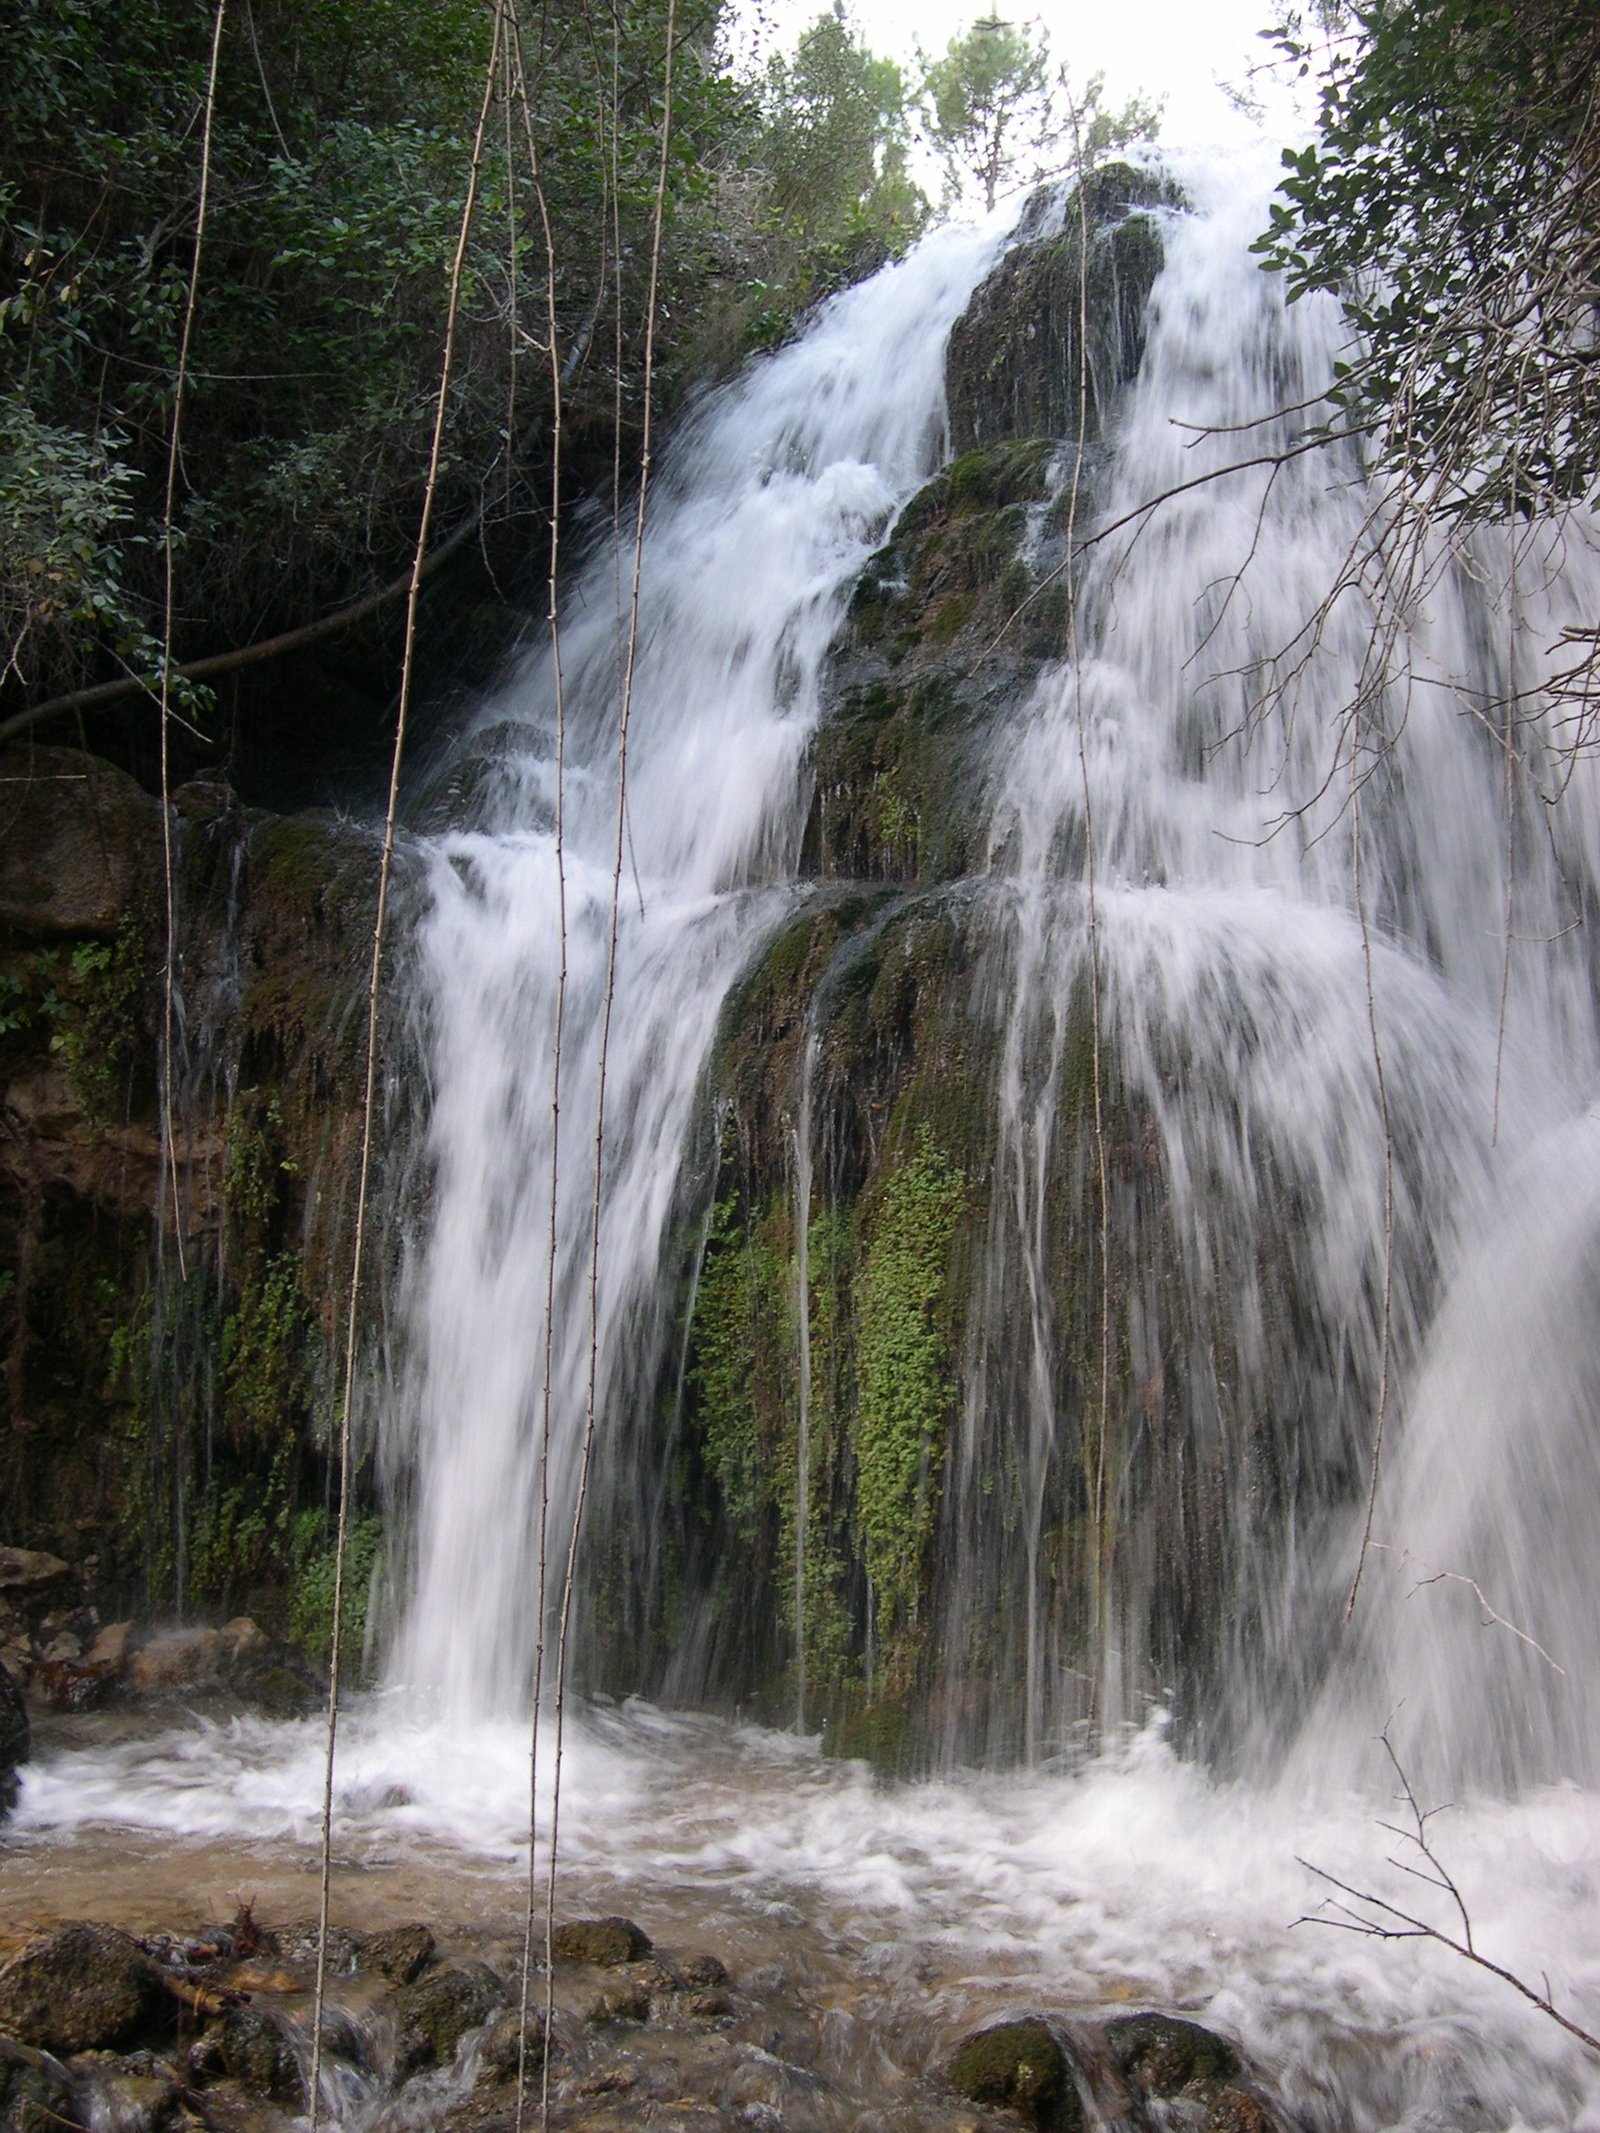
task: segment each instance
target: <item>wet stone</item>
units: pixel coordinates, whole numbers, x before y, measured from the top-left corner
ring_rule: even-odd
[[[727,1993],[717,1988],[702,1988],[684,1994],[679,2003],[682,2014],[692,2019],[704,2021],[716,2021],[729,2017],[733,2012],[732,2002]]]
[[[176,2008],[161,1972],[136,1941],[110,1927],[76,1922],[33,1940],[0,1971],[0,2028],[22,2042],[60,2055],[100,2048],[115,2049],[170,2030]]]
[[[228,2010],[217,2034],[217,2049],[225,2073],[249,2093],[298,2106],[304,2102],[305,2084],[299,2056],[286,2025],[274,2016],[251,2005]]]
[[[682,1966],[681,1975],[686,1985],[703,1987],[720,1987],[730,1984],[730,1973],[720,1959],[710,1953],[703,1953],[692,1958]]]
[[[1200,2133],[1286,2133],[1286,2122],[1268,2100],[1255,2089],[1239,2085],[1228,2084],[1218,2088],[1211,2097]]]
[[[585,1962],[604,1967],[613,1967],[639,1960],[652,1952],[652,1941],[633,1921],[617,1916],[567,1921],[555,1927],[552,1946],[556,1959]]]
[[[464,2035],[483,2024],[505,1999],[505,1986],[496,1973],[480,1962],[438,1966],[395,1993],[393,2003],[397,2032],[395,2072],[401,2080],[427,2068],[451,2063]]]
[[[1205,2083],[1230,2081],[1243,2070],[1239,2054],[1230,2044],[1201,2025],[1152,2011],[1114,2019],[1105,2026],[1109,2053],[1124,2075],[1149,2095],[1165,2099]]]
[[[652,2002],[649,1992],[642,1984],[628,1983],[601,1994],[591,2005],[585,2018],[588,2022],[595,2025],[615,2022],[644,2023],[649,2021],[652,2013]]]
[[[519,2061],[530,2078],[542,2070],[546,2053],[546,2034],[542,2012],[530,2009],[527,2021],[526,2053],[523,2057],[521,2016],[518,2011],[507,2012],[494,2020],[485,2032],[479,2062],[479,2080],[501,2083],[516,2081]]]
[[[1062,2043],[1048,2023],[1034,2017],[999,2023],[968,2037],[955,2054],[947,2071],[950,2086],[974,2104],[1012,2108],[1047,2133],[1077,2133],[1084,2123],[1081,2103]]]
[[[359,1969],[383,1976],[398,1987],[411,1984],[433,1960],[435,1949],[434,1934],[424,1923],[411,1923],[367,1936],[357,1955]]]
[[[72,2066],[75,2118],[95,2129],[105,2128],[110,2133],[156,2133],[172,2125],[179,2112],[180,2088],[173,2069],[146,2054],[122,2059],[94,2054],[76,2059]]]
[[[8,2037],[0,2036],[0,2133],[58,2133],[63,2122],[71,2123],[72,2092],[65,2070],[48,2054],[28,2047]]]

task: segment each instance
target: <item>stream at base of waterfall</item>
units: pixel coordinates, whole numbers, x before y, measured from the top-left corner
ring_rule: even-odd
[[[568,1716],[560,1795],[561,1912],[626,1912],[664,1949],[717,1947],[732,1974],[698,2101],[728,2124],[848,2133],[982,2125],[940,2085],[957,2041],[987,2019],[1032,2013],[1097,2034],[1118,2011],[1181,2013],[1233,2040],[1287,2122],[1309,2133],[1571,2133],[1600,2128],[1600,2059],[1504,1982],[1429,1938],[1364,1938],[1328,1876],[1461,1935],[1462,1913],[1428,1874],[1378,1735],[1392,1737],[1483,1956],[1600,2029],[1600,1816],[1595,1609],[1600,1181],[1595,985],[1578,913],[1594,910],[1600,809],[1586,764],[1547,821],[1501,816],[1505,751],[1482,747],[1461,707],[1537,690],[1536,659],[1600,599],[1592,528],[1541,554],[1483,538],[1468,567],[1428,570],[1378,755],[1341,754],[1309,706],[1318,661],[1348,693],[1372,640],[1359,589],[1299,636],[1371,517],[1355,478],[1300,462],[1219,480],[1088,563],[1073,646],[1021,710],[990,778],[990,850],[973,899],[1010,990],[999,1038],[997,1193],[978,1299],[1031,1297],[1066,1002],[1094,956],[1103,1029],[1159,1143],[1188,1295],[1237,1295],[1236,1377],[1270,1364],[1266,1176],[1297,1209],[1300,1274],[1342,1342],[1326,1388],[1335,1477],[1272,1551],[1230,1505],[1246,1550],[1207,1677],[1227,1754],[1200,1763],[1132,1646],[1150,1594],[1130,1584],[1101,1624],[1095,1737],[1079,1727],[1041,1620],[1017,1626],[1030,1764],[890,1781],[796,1733],[592,1699]],[[722,1002],[793,903],[820,676],[857,572],[942,452],[942,342],[1002,238],[952,231],[827,309],[803,339],[700,408],[668,460],[645,548],[622,900],[613,959],[615,586],[591,572],[573,600],[561,693],[536,656],[476,722],[477,814],[433,840],[415,978],[432,1049],[428,1234],[409,1242],[402,1369],[379,1455],[413,1517],[380,1690],[350,1702],[335,1769],[335,1913],[369,1929],[410,1919],[491,1960],[518,1941],[529,1807],[527,1686],[583,1484],[586,1416],[626,1400],[670,1330],[653,1289]],[[324,1729],[220,1711],[165,1726],[105,1715],[43,1726],[0,1857],[11,1918],[94,1916],[182,1934],[252,1898],[260,1918],[313,1914]],[[1264,412],[1318,391],[1339,336],[1315,304],[1287,320],[1244,248],[1265,217],[1259,173],[1183,172],[1196,212],[1172,216],[1142,372],[1120,423],[1104,518],[1257,448]],[[1040,1477],[1055,1444],[1048,1324],[1031,1324],[1040,1365],[970,1366],[971,1444],[949,1466],[953,1535],[982,1528],[984,1415]],[[571,2036],[562,2107],[664,2126],[677,2108],[623,2017]],[[1355,1626],[1338,1629],[1358,1551],[1371,1394],[1392,1370],[1389,1446]],[[597,1049],[614,993],[592,1389],[586,1384]],[[434,2122],[358,2083],[334,2101],[348,2126]],[[1034,1577],[1045,1512],[1027,1496],[1005,1530]],[[1201,2124],[1182,2100],[1123,2117],[1099,2096],[1100,2124]],[[558,1151],[546,1079],[559,1005],[566,1066]],[[1443,1269],[1436,1295],[1387,1284],[1397,1263]],[[549,1841],[552,1728],[544,1727],[537,1845]],[[1092,837],[1097,898],[1076,877]],[[785,1575],[807,1577],[803,1528]]]

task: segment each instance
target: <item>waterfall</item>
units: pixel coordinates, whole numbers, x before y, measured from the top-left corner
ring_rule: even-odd
[[[430,1234],[409,1282],[407,1388],[384,1454],[413,1511],[411,1592],[390,1656],[391,1676],[465,1718],[524,1704],[540,1622],[567,1554],[590,1406],[602,1425],[595,1456],[605,1471],[628,1466],[630,1404],[645,1403],[666,1327],[657,1274],[719,1006],[744,963],[790,905],[821,667],[855,573],[943,448],[943,340],[998,240],[990,232],[952,231],[828,306],[803,338],[702,407],[679,431],[652,498],[643,550],[614,993],[607,993],[617,794],[617,723],[632,560],[603,544],[565,594],[560,652],[561,772],[556,775],[558,677],[550,653],[538,653],[483,711],[461,776],[478,787],[476,819],[432,847],[432,901],[416,950],[432,1080]],[[594,1324],[589,1291],[600,1049],[609,1020]],[[547,1286],[554,1297],[548,1404],[544,1387]],[[553,1068],[557,1002],[563,1003],[558,1112]],[[552,1179],[557,1179],[553,1279],[550,1264]]]
[[[1331,611],[1320,606],[1387,510],[1352,445],[1221,472],[1291,450],[1331,375],[1344,327],[1331,301],[1286,307],[1246,249],[1265,212],[1258,193],[1193,173],[1196,212],[1171,219],[1143,367],[1120,424],[1098,523],[1114,528],[1151,499],[1215,473],[1092,548],[1076,594],[1074,646],[999,745],[990,844],[989,985],[1004,1023],[996,1183],[962,1433],[949,1478],[947,1655],[1002,1606],[1034,1753],[1187,1690],[1193,1736],[1257,1763],[1305,1723],[1324,1776],[1336,1738],[1367,1745],[1387,1720],[1432,1776],[1510,1781],[1600,1770],[1585,1627],[1598,1368],[1591,1291],[1600,1218],[1592,1105],[1599,1062],[1593,953],[1582,923],[1596,892],[1595,779],[1582,762],[1558,809],[1536,796],[1561,781],[1560,734],[1538,692],[1566,625],[1600,610],[1600,546],[1587,520],[1555,533],[1490,529],[1426,553],[1398,623],[1371,603],[1377,557]],[[1052,1203],[1093,954],[1101,1004],[1099,1075],[1115,1144],[1098,1179],[1083,1111],[1074,1248]],[[1088,1286],[1110,1283],[1124,1403],[1109,1410],[1093,1380],[1064,1389],[1063,1265],[1073,1250]],[[1381,1399],[1388,1451],[1355,1623],[1342,1633]],[[1079,1467],[1077,1560],[1043,1563],[1066,1463]],[[1046,1588],[1076,1577],[1090,1658],[1075,1669]],[[997,1469],[1011,1477],[1003,1504],[984,1497]],[[1091,837],[1097,895],[1083,886]]]
[[[592,1408],[597,1428],[579,1624],[592,1658],[642,1583],[673,1589],[656,1670],[581,1676],[642,1696],[568,1712],[561,1793],[561,1911],[636,1912],[669,1965],[690,1947],[730,1950],[735,2012],[695,2042],[675,2006],[643,2033],[572,2021],[557,2062],[563,2097],[851,2130],[956,2121],[943,2076],[960,2035],[1024,2011],[1090,2036],[1131,2008],[1181,2010],[1239,2043],[1273,2122],[1328,2133],[1600,2126],[1600,2065],[1505,1982],[1521,1979],[1593,2031],[1600,1984],[1600,1747],[1592,1589],[1600,1457],[1600,1027],[1590,925],[1600,902],[1600,784],[1544,688],[1564,630],[1600,614],[1600,541],[1590,520],[1436,540],[1399,585],[1373,543],[1394,503],[1351,446],[1299,453],[1343,334],[1330,303],[1287,308],[1250,256],[1271,175],[1195,163],[1164,229],[1141,366],[1082,462],[1070,628],[962,701],[906,690],[971,801],[945,871],[923,873],[905,797],[825,878],[828,728],[848,723],[859,617],[951,504],[942,374],[946,338],[1000,240],[953,231],[824,309],[795,343],[693,409],[667,453],[647,523],[619,893],[616,728],[632,563],[601,537],[563,591],[560,665],[537,650],[485,705],[448,766],[462,818],[419,844],[423,913],[411,951],[428,1139],[393,1203],[414,1210],[380,1444],[405,1603],[387,1632],[385,1693],[347,1700],[334,1776],[337,1898],[501,1930],[551,1855],[548,1757],[529,1831],[529,1686],[560,1593]],[[184,1896],[269,1871],[285,1917],[315,1886],[328,1742],[323,1721],[191,1715],[149,1733],[121,1715],[29,1766],[5,1857],[28,1902],[79,1912],[171,1850]],[[719,1285],[758,1326],[737,1378],[762,1495],[745,1533],[696,1400],[701,1300]],[[1466,1914],[1486,1969],[1427,1939],[1338,1935],[1319,1870],[1456,1932]],[[873,1324],[897,1464],[862,1533],[863,1326]],[[1416,1874],[1381,1730],[1403,1765],[1460,1897]],[[1144,2113],[1094,2045],[1084,2112],[1098,2126]],[[652,1560],[666,1510],[692,1496],[702,1563]],[[760,1669],[770,1729],[661,1703],[733,1705]],[[921,1759],[904,1783],[849,1756],[884,1743]],[[593,1234],[600,1047],[609,1012],[599,1236]],[[1347,1622],[1382,1409],[1385,1439],[1359,1593]],[[841,1709],[891,1727],[813,1741]],[[442,2069],[397,2114],[447,2108]],[[1193,2090],[1147,2115],[1200,2122]]]

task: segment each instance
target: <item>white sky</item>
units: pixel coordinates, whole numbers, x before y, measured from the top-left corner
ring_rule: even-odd
[[[1167,98],[1160,138],[1169,147],[1238,140],[1255,130],[1228,102],[1217,85],[1220,80],[1245,85],[1250,67],[1270,55],[1257,33],[1274,18],[1275,0],[1044,0],[1016,0],[1012,6],[990,0],[846,0],[868,46],[882,55],[909,61],[915,40],[933,57],[941,53],[951,37],[981,14],[997,12],[1013,22],[1043,24],[1056,58],[1066,62],[1075,81],[1103,70],[1108,102],[1114,107],[1136,91]],[[759,20],[760,50],[787,47],[830,0],[743,0],[738,13],[752,29]]]

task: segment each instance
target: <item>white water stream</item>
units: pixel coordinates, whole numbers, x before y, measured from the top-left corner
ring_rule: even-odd
[[[1389,1718],[1431,1801],[1459,1788],[1462,1805],[1433,1825],[1486,1951],[1600,2027],[1600,1793],[1593,1529],[1600,1455],[1600,1140],[1593,974],[1578,916],[1593,906],[1598,800],[1585,769],[1555,812],[1504,804],[1504,750],[1465,710],[1527,681],[1562,621],[1600,612],[1600,568],[1581,528],[1568,533],[1556,580],[1487,539],[1433,588],[1381,707],[1398,740],[1362,789],[1357,818],[1332,725],[1369,638],[1360,599],[1340,604],[1303,674],[1246,734],[1269,660],[1293,639],[1362,528],[1363,493],[1319,456],[1194,490],[1091,565],[1075,648],[1004,744],[990,856],[1008,1000],[998,1204],[984,1294],[1027,1303],[1029,1342],[1003,1370],[975,1365],[951,1476],[953,1533],[981,1533],[984,1431],[1004,1426],[1016,1448],[1004,1516],[1023,1567],[1012,1615],[1038,1769],[886,1786],[796,1740],[631,1707],[574,1721],[563,1788],[566,1871],[643,1915],[680,1892],[799,1917],[902,1971],[907,2016],[958,2027],[984,2005],[1185,2008],[1238,2036],[1310,2133],[1600,2128],[1600,2064],[1493,1978],[1422,1942],[1381,1944],[1298,1922],[1324,1896],[1302,1859],[1410,1905],[1435,1899],[1388,1865],[1393,1799],[1370,1745]],[[564,1558],[588,1398],[588,1262],[598,1039],[603,1018],[615,824],[616,585],[609,559],[579,584],[564,629],[566,978],[549,1471],[541,1474],[554,1001],[560,974],[551,675],[538,660],[483,713],[481,812],[433,848],[434,903],[418,951],[434,1078],[431,1231],[410,1277],[410,1369],[386,1450],[416,1509],[410,1599],[388,1658],[390,1687],[347,1721],[336,1789],[341,1855],[357,1866],[412,1851],[512,1876],[526,1831],[526,1694],[537,1629],[539,1501],[547,1484],[553,1566]],[[654,1285],[720,1001],[791,895],[820,669],[852,575],[939,450],[942,344],[992,240],[955,234],[833,306],[806,339],[706,406],[675,443],[648,534],[608,1088],[596,1408],[611,1415],[661,1341]],[[1230,1354],[1149,1345],[1204,1422],[1208,1371],[1259,1401],[1262,1442],[1286,1458],[1317,1414],[1328,1432],[1297,1489],[1274,1494],[1254,1471],[1215,1516],[1238,1550],[1214,1687],[1236,1777],[1175,1755],[1137,1667],[1159,1564],[1135,1527],[1112,1556],[1090,1706],[1108,1728],[1092,1761],[1053,1761],[1087,1707],[1050,1640],[1040,1479],[1055,1451],[1050,1307],[1039,1259],[1056,1075],[1089,930],[1080,874],[1091,797],[1102,1018],[1119,1078],[1148,1111],[1190,1296],[1229,1295]],[[1265,217],[1256,173],[1191,173],[1200,214],[1173,220],[1146,361],[1098,504],[1109,517],[1201,469],[1270,448],[1254,422],[1324,380],[1337,322],[1313,305],[1285,320],[1243,245]],[[309,1855],[321,1793],[321,1728],[241,1722],[50,1754],[28,1772],[15,1841],[64,1861],[102,1829]],[[1365,1465],[1383,1336],[1385,1188],[1375,1023],[1393,1148],[1389,1451],[1357,1626],[1340,1650],[1339,1616],[1354,1561],[1350,1476]],[[1274,1390],[1283,1297],[1264,1279],[1262,1254],[1289,1231],[1293,1279],[1332,1329],[1318,1377]]]

